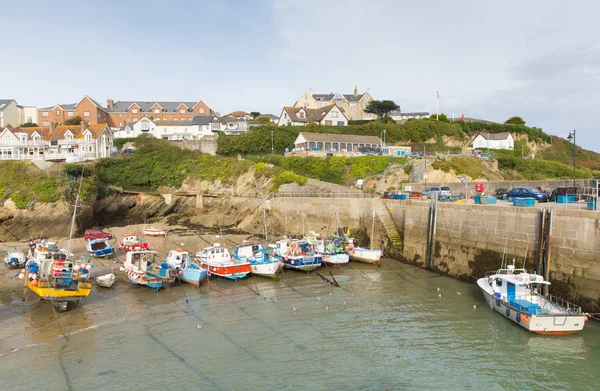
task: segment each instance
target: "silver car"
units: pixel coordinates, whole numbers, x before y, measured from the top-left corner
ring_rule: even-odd
[[[451,196],[451,191],[449,187],[447,186],[434,186],[427,188],[427,190],[421,194],[426,197],[430,198],[435,195],[439,197],[440,196]]]

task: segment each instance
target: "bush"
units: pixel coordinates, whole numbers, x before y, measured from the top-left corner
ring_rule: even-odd
[[[273,185],[271,189],[274,192],[278,190],[281,185],[292,183],[296,183],[300,185],[305,185],[307,181],[307,177],[301,176],[289,171],[281,171],[273,175],[272,179],[273,181]]]
[[[45,178],[32,185],[32,190],[36,193],[38,198],[41,202],[48,203],[54,202],[58,201],[61,197],[61,193],[57,187],[57,181],[49,178]]]
[[[256,175],[259,176],[266,170],[266,164],[262,162],[260,162],[255,165],[255,170],[254,170]]]
[[[26,209],[28,206],[30,200],[27,196],[20,192],[16,192],[12,194],[11,194],[10,198],[18,209]]]

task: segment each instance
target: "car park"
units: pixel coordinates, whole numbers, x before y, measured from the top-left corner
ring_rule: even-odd
[[[550,199],[547,193],[541,192],[535,188],[514,188],[506,193],[508,201],[512,202],[514,198],[535,198],[539,202],[546,202]]]

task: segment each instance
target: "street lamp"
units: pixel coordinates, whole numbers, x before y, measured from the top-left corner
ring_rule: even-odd
[[[274,131],[275,130],[271,129],[272,143],[272,155],[274,155]]]
[[[576,131],[574,128],[573,132],[570,132],[567,138],[567,140],[571,141],[572,140],[574,146],[573,159],[573,165],[574,173],[573,184],[575,188],[576,186]]]

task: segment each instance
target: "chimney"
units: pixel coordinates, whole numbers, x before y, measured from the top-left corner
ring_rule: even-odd
[[[114,106],[114,100],[110,99],[108,99],[107,102],[107,107],[108,109],[112,109]]]
[[[311,98],[313,94],[313,90],[311,87],[309,91],[309,95]]]
[[[81,121],[80,126],[81,124],[81,132],[83,133],[87,128],[87,122],[85,121]]]
[[[358,91],[357,86],[355,86],[354,91],[354,96],[357,97],[358,95]]]

